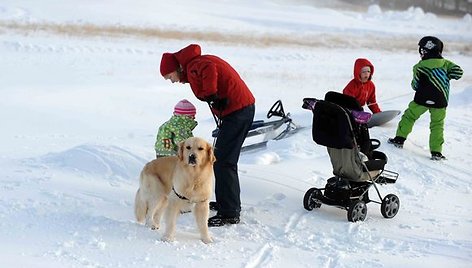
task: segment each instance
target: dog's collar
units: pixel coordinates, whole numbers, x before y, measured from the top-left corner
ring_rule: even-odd
[[[177,192],[174,187],[173,185],[172,189],[176,196],[180,199],[190,202],[190,200],[186,197],[182,195],[181,195],[178,193]],[[207,201],[207,199],[204,199],[204,200],[196,202],[195,201],[191,203],[198,203]]]
[[[177,197],[183,200],[189,201],[189,199],[184,196],[183,196],[178,193],[177,192],[173,186],[172,188],[173,192],[175,193]]]

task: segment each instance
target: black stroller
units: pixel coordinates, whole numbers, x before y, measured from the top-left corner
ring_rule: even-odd
[[[376,184],[395,183],[400,174],[383,169],[388,160],[385,154],[376,150],[380,145],[380,140],[370,139],[366,120],[362,121],[361,116],[370,115],[365,113],[357,101],[352,97],[335,92],[328,92],[325,96],[325,100],[319,100],[312,98],[304,98],[302,108],[313,111],[312,137],[317,144],[326,146],[333,168],[334,177],[328,179],[325,188],[311,188],[306,192],[303,202],[304,208],[310,211],[324,204],[338,207],[347,210],[347,217],[350,222],[362,221],[367,217],[367,203],[372,202],[381,204],[381,214],[386,218],[393,218],[398,212],[400,205],[399,198],[393,194],[388,194],[383,199]],[[380,201],[371,200],[368,193],[370,186],[374,186]]]

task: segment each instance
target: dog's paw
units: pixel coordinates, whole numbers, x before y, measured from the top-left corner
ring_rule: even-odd
[[[147,227],[153,230],[158,229],[159,229],[160,225],[160,223],[155,221],[151,219],[146,219],[145,223],[143,224]]]
[[[209,236],[207,237],[205,237],[201,238],[202,242],[206,244],[209,244],[214,242],[212,238]]]
[[[146,223],[146,227],[147,226],[152,230],[158,230],[160,227],[160,225],[155,223]]]
[[[174,240],[175,239],[171,236],[168,235],[164,235],[161,237],[161,241],[166,242],[173,242]]]

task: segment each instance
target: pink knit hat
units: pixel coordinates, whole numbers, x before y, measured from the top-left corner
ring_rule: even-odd
[[[195,107],[192,103],[185,99],[183,99],[176,104],[174,108],[174,115],[187,115],[193,117],[195,117],[196,112],[196,108]]]
[[[164,76],[177,70],[179,66],[179,64],[177,60],[173,54],[171,53],[164,53],[162,56],[161,62],[160,65],[160,71],[162,76]]]

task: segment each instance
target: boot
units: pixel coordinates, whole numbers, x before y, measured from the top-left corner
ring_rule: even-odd
[[[406,139],[406,138],[401,137],[397,136],[394,138],[390,138],[388,139],[388,143],[392,144],[396,147],[399,148],[403,148],[404,143]]]
[[[209,218],[208,221],[208,227],[219,227],[225,225],[237,224],[241,221],[240,220],[239,216],[235,217],[231,217],[220,215],[218,215],[218,214],[214,216]]]
[[[444,160],[447,158],[443,155],[441,154],[443,153],[437,152],[433,152],[432,150],[431,155],[431,160]]]

